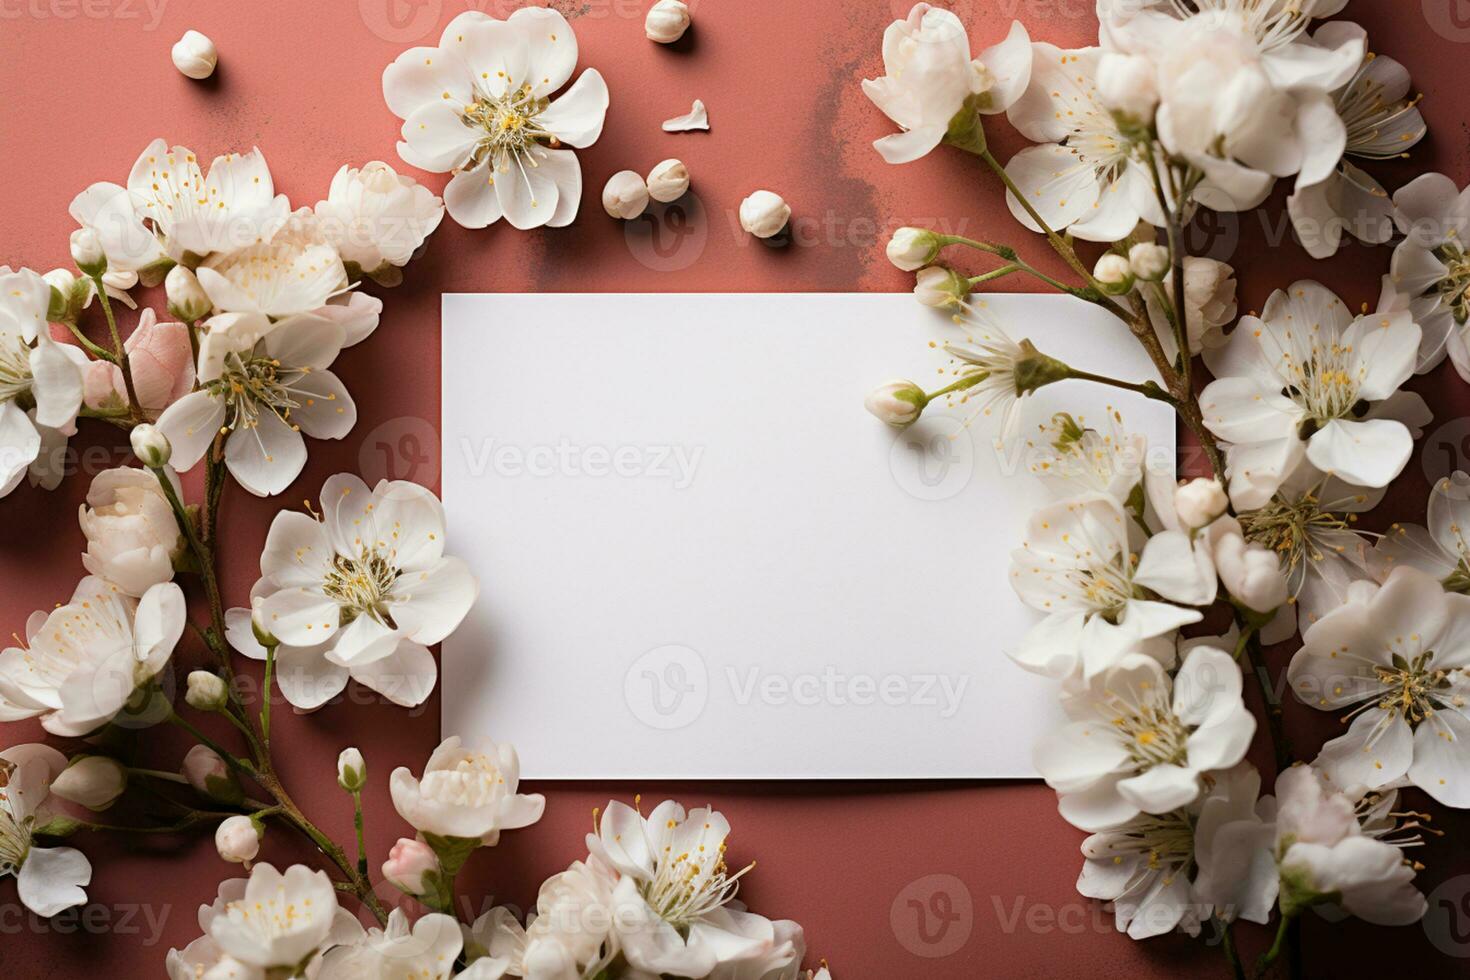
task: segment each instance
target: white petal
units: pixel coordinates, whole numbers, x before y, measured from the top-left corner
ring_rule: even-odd
[[[318,591],[305,588],[290,588],[281,590],[265,597],[263,604],[264,625],[282,643],[299,647],[311,647],[325,642],[338,631],[340,612],[337,604]]]
[[[582,148],[594,144],[601,134],[609,102],[608,88],[602,75],[596,69],[588,68],[570,88],[550,104],[537,118],[538,123],[568,146]]]
[[[302,435],[272,412],[264,412],[258,416],[258,424],[242,427],[232,432],[225,445],[225,461],[230,473],[243,488],[257,496],[271,496],[285,490],[298,476],[306,464],[307,453]]]
[[[44,917],[51,917],[68,908],[84,904],[87,900],[83,887],[91,882],[92,869],[89,861],[81,852],[69,847],[43,848],[31,847],[17,876],[18,892],[22,903],[35,914]]]
[[[473,97],[470,71],[455,55],[434,48],[416,47],[405,51],[384,70],[382,83],[385,99],[390,110],[401,119],[407,119],[424,106],[444,101],[444,93],[449,93],[449,101],[459,105],[467,104]]]
[[[37,338],[37,347],[30,353],[29,364],[33,377],[32,393],[36,403],[34,416],[37,423],[46,427],[70,431],[82,404],[83,386],[83,375],[77,363],[62,347],[47,336]]]
[[[10,493],[19,483],[41,450],[41,437],[28,415],[12,401],[0,402],[0,498]]]
[[[366,664],[351,667],[352,679],[382,695],[395,704],[405,707],[415,707],[425,702],[432,692],[437,680],[437,664],[428,649],[420,644],[403,641],[391,655]]]
[[[294,386],[299,404],[291,413],[291,420],[307,435],[317,439],[342,439],[351,431],[357,420],[357,410],[354,401],[345,386],[334,372],[321,370],[308,375]]]
[[[1117,787],[1119,794],[1132,805],[1147,813],[1165,813],[1192,803],[1199,795],[1199,776],[1194,770],[1169,764],[1155,766],[1140,774],[1120,781]]]
[[[444,197],[445,206],[452,219],[463,227],[474,229],[487,227],[499,220],[503,214],[494,187],[495,175],[488,160],[473,168],[460,171],[453,176],[445,188]]]
[[[392,591],[392,615],[404,636],[424,645],[432,645],[440,642],[458,627],[477,597],[479,588],[477,579],[461,559],[446,557],[424,570],[406,574],[395,582]]]
[[[1388,785],[1408,772],[1414,756],[1414,737],[1409,725],[1399,716],[1375,707],[1365,711],[1356,718],[1345,734],[1325,744],[1313,765],[1326,774],[1339,787],[1359,786],[1374,789]]]
[[[328,659],[322,646],[302,648],[284,646],[278,647],[276,655],[275,678],[282,694],[293,707],[301,711],[313,711],[325,704],[345,689],[349,674],[348,669],[333,663]]]
[[[1402,423],[1385,420],[1359,421],[1333,420],[1313,435],[1307,445],[1307,458],[1319,469],[1361,486],[1377,488],[1386,486],[1401,473],[1412,453],[1413,437]]]
[[[1089,214],[1100,197],[1101,189],[1094,167],[1078,157],[1077,151],[1065,146],[1052,144],[1027,148],[1011,159],[1005,169],[1027,201],[1052,229],[1061,230]],[[1012,193],[1008,192],[1007,197],[1013,217],[1035,232],[1041,229]]]
[[[207,391],[201,390],[187,395],[168,407],[159,419],[157,426],[169,440],[172,447],[171,465],[177,470],[186,471],[198,463],[209,449],[226,420],[226,408],[223,401]]]
[[[1135,582],[1158,593],[1168,599],[1190,606],[1207,606],[1214,602],[1218,582],[1213,563],[1203,549],[1196,549],[1187,533],[1180,531],[1166,531],[1152,537],[1145,546],[1133,577]]]
[[[502,154],[495,175],[495,192],[507,221],[521,231],[545,225],[555,216],[559,205],[560,191],[553,174],[540,165],[539,160],[532,154],[508,154]]]
[[[574,32],[564,16],[556,9],[537,7],[524,7],[512,13],[506,22],[520,31],[525,40],[527,51],[527,80],[532,86],[532,95],[542,97],[561,88],[571,76],[578,59],[578,43]]]
[[[431,172],[447,172],[463,165],[469,158],[477,142],[475,131],[463,124],[458,104],[450,101],[425,104],[405,120],[401,129],[403,141],[398,144],[399,155],[409,164]]]
[[[1408,771],[1409,779],[1443,805],[1462,809],[1470,806],[1470,721],[1457,710],[1442,710],[1420,723],[1414,735],[1413,762]]]

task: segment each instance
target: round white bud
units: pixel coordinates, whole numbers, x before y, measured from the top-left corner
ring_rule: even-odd
[[[659,0],[649,10],[645,20],[645,31],[648,38],[658,43],[669,44],[676,42],[687,32],[692,20],[688,6],[680,0]]]
[[[906,380],[895,380],[879,386],[869,393],[865,400],[867,410],[886,424],[897,427],[908,426],[920,417],[928,401],[927,395],[917,384]]]
[[[1182,485],[1176,490],[1174,499],[1175,509],[1181,522],[1190,529],[1199,529],[1207,526],[1226,513],[1229,507],[1229,498],[1224,488],[1216,478],[1197,478]]]
[[[92,229],[83,227],[75,230],[70,236],[70,250],[73,260],[81,271],[88,276],[100,276],[106,271],[107,261],[98,236]]]
[[[1129,291],[1134,286],[1135,278],[1128,258],[1113,252],[1109,252],[1100,257],[1094,269],[1094,277],[1102,286],[1105,292],[1115,295],[1120,295]]]
[[[611,217],[626,220],[632,220],[643,214],[647,207],[650,195],[648,186],[640,175],[630,170],[615,173],[608,181],[603,191],[602,202],[605,210]]]
[[[125,791],[127,783],[127,771],[122,765],[113,759],[101,756],[78,756],[51,784],[50,791],[61,798],[95,811],[105,810]]]
[[[182,323],[191,324],[207,316],[212,311],[212,303],[199,282],[194,272],[182,265],[175,265],[168,273],[165,279],[168,312]]]
[[[680,198],[688,191],[690,184],[690,174],[685,164],[678,159],[668,159],[655,166],[648,176],[647,185],[649,196],[658,203],[670,203]]]
[[[224,680],[214,673],[204,670],[195,670],[190,672],[187,678],[186,703],[197,710],[204,711],[218,711],[224,707],[228,699],[228,691]]]
[[[746,198],[739,207],[740,222],[743,229],[753,236],[762,239],[769,239],[780,233],[788,224],[792,215],[792,210],[782,196],[767,190],[758,190]]]
[[[218,60],[217,49],[210,38],[196,30],[188,30],[173,46],[171,51],[173,64],[183,74],[191,79],[202,80],[211,76],[215,71]]]
[[[134,427],[129,434],[131,446],[135,456],[147,466],[154,468],[165,466],[171,458],[171,444],[162,431],[152,424],[144,423]]]
[[[1138,278],[1148,282],[1162,281],[1168,274],[1171,268],[1171,255],[1168,247],[1154,242],[1144,242],[1133,245],[1129,252],[1129,263],[1133,272]]]
[[[360,792],[366,783],[366,768],[365,761],[360,751],[354,747],[349,747],[340,753],[337,764],[337,778],[339,786],[347,792]]]
[[[933,231],[910,227],[901,227],[893,234],[886,248],[887,258],[900,270],[914,272],[933,262],[938,256],[942,246],[939,238]]]
[[[216,831],[215,844],[220,857],[229,862],[248,865],[258,855],[264,828],[248,815],[234,815],[221,822]]]

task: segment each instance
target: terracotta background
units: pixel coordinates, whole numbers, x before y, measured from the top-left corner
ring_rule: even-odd
[[[315,496],[324,477],[343,469],[437,482],[439,295],[445,291],[903,291],[911,282],[882,258],[886,230],[906,222],[1007,239],[1043,255],[1009,218],[982,166],[954,151],[902,168],[886,167],[868,145],[890,127],[860,93],[858,78],[878,74],[880,33],[909,0],[698,0],[692,38],[671,50],[642,39],[643,0],[555,0],[575,22],[584,64],[602,69],[614,95],[603,140],[581,155],[588,189],[573,228],[521,234],[505,226],[470,233],[447,221],[388,301],[380,332],[338,362],[362,412],[357,430],[341,443],[313,443],[307,473],[278,501],[227,494],[227,596],[244,600],[272,512]],[[581,855],[592,808],[613,796],[717,803],[734,822],[733,860],[760,860],[741,895],[759,912],[804,923],[814,964],[826,956],[839,978],[1121,975],[1155,977],[1226,970],[1219,952],[1177,936],[1138,945],[1114,933],[1111,917],[1075,894],[1081,835],[1056,816],[1054,795],[1039,783],[895,784],[775,785],[538,785],[550,797],[546,820],[476,857],[461,880],[472,892],[526,905],[541,880]],[[67,263],[68,201],[92,180],[122,181],[140,150],[155,135],[192,147],[204,158],[258,144],[283,191],[299,206],[317,201],[342,162],[393,161],[397,124],[380,99],[380,70],[405,46],[434,37],[467,0],[320,0],[312,3],[145,0],[0,0],[0,262],[45,269]],[[208,835],[129,842],[81,837],[97,869],[86,912],[46,924],[17,908],[11,883],[0,884],[0,973],[10,976],[161,976],[165,950],[195,938],[194,910],[231,871],[217,859]],[[399,764],[419,768],[438,738],[437,698],[416,714],[378,704],[337,705],[303,718],[279,709],[277,755],[301,802],[342,841],[350,838],[350,807],[330,776],[336,751],[357,743],[371,763],[368,824],[374,867],[404,827],[388,802],[386,775]],[[1356,0],[1349,11],[1368,27],[1375,47],[1410,64],[1432,132],[1413,160],[1376,168],[1391,189],[1427,168],[1470,179],[1463,64],[1470,53],[1470,9],[1460,0]],[[1305,941],[1314,972],[1464,971],[1470,951],[1470,892],[1464,819],[1448,819],[1449,836],[1419,851],[1426,891],[1437,887],[1427,927],[1341,929],[1309,914]],[[89,481],[82,475],[50,494],[23,488],[0,503],[0,623],[18,632],[29,612],[65,599],[81,571],[75,512]],[[1320,277],[1354,305],[1375,299],[1390,253],[1351,245],[1331,264],[1314,264],[1289,239],[1278,196],[1268,216],[1218,222],[1196,243],[1239,266],[1248,309],[1296,275]],[[604,217],[595,193],[614,170],[647,168],[670,155],[690,164],[700,205],[688,220],[625,227]],[[1470,394],[1445,368],[1417,383],[1440,414],[1423,467],[1415,459],[1400,484],[1398,516],[1420,517],[1430,478],[1465,462]],[[980,44],[1000,39],[1012,15],[1025,19],[1035,37],[1073,46],[1096,36],[1091,0],[954,0]],[[796,244],[777,252],[740,235],[733,212],[741,197],[762,185],[784,193],[798,212]],[[217,39],[223,67],[210,83],[187,82],[169,64],[169,46],[188,27]],[[94,424],[72,443],[85,474],[126,460],[125,442]],[[658,122],[686,110],[695,96],[710,105],[711,134],[664,135]],[[1337,725],[1294,704],[1287,714],[1298,744],[1314,749]],[[307,856],[286,832],[270,834],[262,856],[281,865]],[[974,583],[977,623],[988,603],[1015,601],[1001,583]],[[160,765],[175,765],[187,746],[169,737],[157,747]],[[37,726],[12,725],[0,736],[7,744],[36,737]],[[1003,159],[1019,145],[1014,133],[992,126]],[[1266,939],[1254,928],[1242,940],[1252,958]],[[520,0],[474,2],[503,16]],[[997,652],[980,651],[996,671],[1013,669]],[[575,705],[546,724],[577,724]],[[1289,649],[1271,658],[1278,682]],[[910,900],[932,911],[922,924]]]

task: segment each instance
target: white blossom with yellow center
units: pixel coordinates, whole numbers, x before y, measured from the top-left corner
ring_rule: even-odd
[[[389,783],[395,808],[407,822],[421,832],[443,838],[477,841],[488,846],[496,843],[502,830],[520,829],[539,820],[545,807],[543,796],[518,794],[519,764],[514,747],[482,738],[465,745],[457,735],[444,741],[431,756],[421,778],[415,778],[407,767],[394,770]]]
[[[465,227],[482,228],[503,218],[520,229],[570,224],[578,212],[582,187],[581,167],[570,149],[590,146],[600,136],[609,99],[606,83],[596,69],[588,69],[559,97],[552,96],[570,80],[579,55],[576,38],[567,20],[556,10],[527,6],[502,21],[475,10],[460,15],[447,26],[437,47],[411,47],[383,72],[383,90],[389,108],[404,121],[398,153],[407,163],[431,172],[451,172],[455,175],[444,191],[444,205],[453,219]]]

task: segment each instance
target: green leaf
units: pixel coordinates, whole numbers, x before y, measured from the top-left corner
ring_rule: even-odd
[[[439,859],[442,868],[445,875],[452,878],[461,870],[473,852],[481,846],[481,841],[477,838],[443,837],[425,832],[424,838]]]

